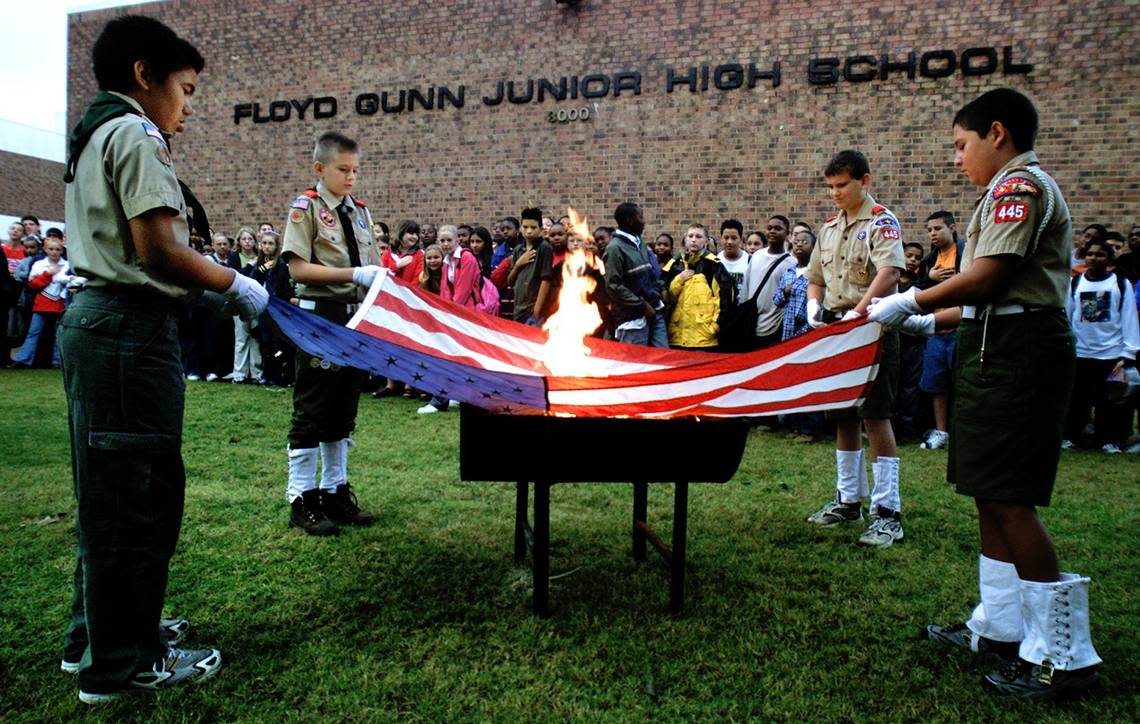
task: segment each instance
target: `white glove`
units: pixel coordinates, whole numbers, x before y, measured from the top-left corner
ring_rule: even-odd
[[[84,287],[89,280],[83,276],[73,275],[68,278],[67,289],[78,289]]]
[[[935,318],[933,313],[922,315],[912,315],[903,320],[899,328],[904,332],[916,336],[928,337],[933,335],[935,331]]]
[[[230,302],[227,306],[232,308],[243,320],[253,320],[267,307],[269,299],[268,293],[261,285],[249,278],[239,273],[235,272],[233,281],[230,286],[223,294]]]
[[[853,309],[845,313],[841,319],[841,321],[847,321],[851,320],[856,319],[863,316]]]
[[[806,307],[807,317],[807,322],[813,329],[826,326],[822,319],[822,309],[819,301],[814,299],[808,299]]]
[[[66,271],[57,272],[52,278],[53,283],[61,283],[66,284],[71,277],[70,273]]]
[[[925,311],[915,300],[916,288],[912,287],[905,292],[893,294],[887,297],[873,299],[871,304],[868,308],[868,316],[870,321],[878,322],[889,327],[898,327],[908,316],[921,314]]]
[[[375,265],[367,265],[353,268],[353,275],[352,273],[353,282],[362,287],[366,288],[370,288],[373,282],[382,269],[382,267]]]

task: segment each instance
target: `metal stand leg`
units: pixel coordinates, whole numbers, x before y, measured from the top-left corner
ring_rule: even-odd
[[[514,561],[519,564],[525,561],[527,551],[526,530],[528,526],[528,500],[529,496],[528,485],[527,481],[518,481],[516,485],[516,498],[514,548]]]
[[[549,504],[550,482],[536,481],[535,485],[534,508],[533,588],[533,605],[536,613],[543,618],[549,617]]]
[[[684,594],[686,553],[688,482],[679,482],[675,484],[674,516],[672,538],[672,549],[670,595],[670,611],[675,614],[680,613],[684,606]]]
[[[641,562],[646,561],[646,537],[639,523],[645,524],[647,520],[647,493],[648,485],[644,482],[633,482],[633,491],[632,532],[632,551],[634,560]]]

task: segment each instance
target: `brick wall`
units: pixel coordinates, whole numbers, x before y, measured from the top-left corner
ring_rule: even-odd
[[[311,183],[309,155],[316,135],[332,128],[359,138],[365,151],[358,191],[380,220],[487,221],[532,203],[559,210],[569,203],[586,212],[595,224],[607,222],[616,202],[631,198],[645,205],[648,230],[683,233],[683,223],[737,217],[750,229],[774,212],[819,223],[832,212],[819,171],[835,150],[857,146],[870,158],[875,198],[896,210],[908,238],[920,237],[925,215],[940,207],[967,217],[976,194],[953,168],[948,125],[957,107],[986,89],[1006,84],[1029,93],[1043,117],[1038,152],[1062,185],[1078,226],[1095,220],[1119,229],[1139,218],[1140,187],[1133,166],[1140,155],[1140,107],[1131,3],[1106,1],[1011,3],[892,0],[872,6],[834,0],[799,2],[684,0],[586,0],[571,8],[548,0],[408,0],[378,4],[353,0],[316,5],[274,1],[176,0],[136,9],[159,18],[198,45],[207,61],[194,116],[175,148],[180,173],[201,196],[216,227],[229,230],[264,219],[282,223],[291,197]],[[892,62],[939,49],[961,52],[977,46],[1013,49],[1013,62],[1034,64],[1030,74],[908,79],[905,71],[892,71],[886,80],[813,85],[806,78],[811,58],[890,54]],[[642,93],[576,101],[483,105],[499,79],[525,80],[639,70]],[[754,88],[692,92],[682,85],[666,93],[666,68],[738,63],[769,71],[778,59],[782,83],[760,79]],[[70,15],[69,116],[73,123],[95,91],[89,64],[89,47],[102,25],[122,9]],[[465,108],[359,115],[352,104],[358,93],[388,91],[394,104],[400,89],[466,85]],[[339,104],[335,118],[298,120],[234,124],[234,105],[257,102],[264,116],[273,100],[333,95]],[[586,122],[550,123],[547,112],[596,104],[598,111]],[[856,76],[870,67],[856,63],[849,70]]]
[[[0,214],[18,217],[31,213],[42,221],[64,219],[64,184],[62,180],[64,164],[57,162],[0,150]]]

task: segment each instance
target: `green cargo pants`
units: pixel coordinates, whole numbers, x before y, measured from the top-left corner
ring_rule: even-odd
[[[82,691],[107,694],[123,687],[136,672],[149,668],[165,650],[158,633],[170,560],[178,539],[184,503],[185,475],[180,451],[185,387],[182,375],[176,323],[177,302],[158,295],[123,289],[94,288],[80,292],[61,319],[59,337],[62,369],[69,410],[74,485],[77,504],[77,560],[70,622],[65,639],[65,659],[82,659],[78,678]]]

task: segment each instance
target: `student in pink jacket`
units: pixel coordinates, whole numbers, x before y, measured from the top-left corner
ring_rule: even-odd
[[[440,227],[437,233],[437,242],[443,249],[445,266],[442,278],[440,295],[443,299],[454,302],[470,309],[474,309],[479,300],[480,289],[482,285],[482,277],[479,261],[472,252],[457,243],[457,228],[452,225],[445,225]]]

